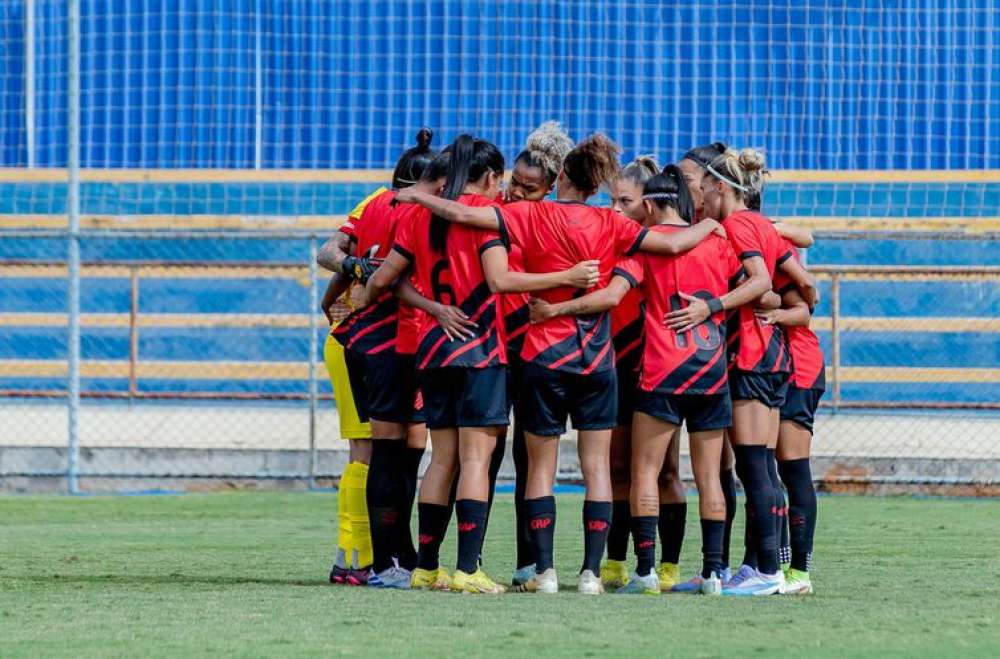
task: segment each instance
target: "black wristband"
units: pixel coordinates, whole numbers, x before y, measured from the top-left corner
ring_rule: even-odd
[[[351,256],[346,256],[341,263],[341,270],[342,274],[346,275],[350,278],[355,278],[355,268],[358,262],[357,257]]]
[[[707,304],[710,314],[715,314],[723,311],[724,307],[722,302],[719,298],[715,297],[707,300]]]

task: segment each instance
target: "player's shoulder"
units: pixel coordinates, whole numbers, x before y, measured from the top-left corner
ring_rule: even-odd
[[[464,194],[459,197],[458,201],[465,205],[473,207],[488,207],[499,206],[500,204],[496,199],[492,199],[478,194]]]

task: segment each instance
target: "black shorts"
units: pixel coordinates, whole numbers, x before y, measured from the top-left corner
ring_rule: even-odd
[[[819,401],[825,392],[823,389],[806,389],[790,386],[780,412],[781,421],[789,420],[795,422],[807,430],[812,434],[814,425],[815,414]]]
[[[448,367],[427,369],[417,372],[422,394],[424,418],[429,429],[460,427],[481,427],[506,426],[509,422],[509,412],[507,390],[507,371],[505,365],[480,369],[461,367]]]
[[[732,400],[728,393],[718,394],[665,394],[638,390],[635,410],[669,423],[679,426],[686,421],[688,433],[722,429],[732,426]]]
[[[372,355],[367,355],[348,349],[345,353],[345,361],[359,419],[364,422],[371,420],[399,423],[422,423],[421,415],[417,410],[417,390],[415,368],[415,356],[401,354],[388,350]]]
[[[617,426],[631,427],[633,412],[637,401],[638,391],[639,373],[630,366],[622,368],[617,368],[617,393],[618,397]]]
[[[733,367],[729,372],[728,377],[730,393],[733,400],[756,400],[771,408],[780,408],[783,404],[788,387],[789,373],[768,373],[745,371]]]
[[[601,430],[615,428],[617,421],[617,374],[613,368],[585,375],[562,372],[528,362],[525,367],[524,383],[521,395],[524,431],[541,436],[557,436],[565,432],[567,418],[571,419],[575,430]]]

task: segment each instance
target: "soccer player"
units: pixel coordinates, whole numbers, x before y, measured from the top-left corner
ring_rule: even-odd
[[[509,400],[513,408],[513,430],[512,453],[515,471],[514,499],[516,539],[515,567],[510,586],[514,592],[523,592],[526,584],[535,576],[535,561],[529,533],[525,501],[528,466],[520,400],[520,393],[523,388],[523,364],[520,354],[528,328],[529,312],[527,293],[505,293],[500,296],[506,331],[509,381]],[[564,159],[573,147],[573,142],[556,121],[549,121],[542,124],[528,136],[525,147],[515,158],[508,185],[502,196],[503,203],[522,201],[540,201],[552,193]],[[523,256],[519,247],[513,247],[507,257],[510,271],[524,272]]]
[[[643,339],[644,307],[640,290],[627,285],[624,297],[611,308],[611,332],[615,351],[618,386],[618,424],[612,433],[611,454],[611,473],[613,496],[613,515],[608,538],[607,559],[601,567],[601,581],[606,588],[616,590],[629,582],[629,572],[626,561],[629,533],[630,436]],[[678,559],[684,535],[686,518],[686,497],[679,473],[679,433],[675,433],[660,476],[660,493],[659,530],[663,554],[657,572],[663,590],[669,590],[678,580]],[[640,156],[624,168],[610,185],[612,209],[642,224],[646,216],[642,188],[648,180],[660,172],[660,167],[652,156]]]
[[[391,253],[367,283],[366,298],[374,301],[411,267],[422,290],[430,291],[435,300],[457,305],[474,322],[473,337],[457,342],[449,341],[438,326],[426,321],[422,326],[417,349],[417,370],[424,398],[425,415],[434,443],[434,455],[451,456],[450,475],[458,468],[456,511],[458,531],[458,559],[450,590],[474,593],[499,593],[505,591],[479,567],[487,514],[490,485],[489,466],[497,437],[504,433],[509,420],[507,401],[506,346],[496,287],[508,291],[532,291],[560,285],[586,285],[597,278],[595,266],[577,263],[563,271],[542,275],[508,272],[505,252],[499,269],[480,251],[487,248],[489,236],[481,231],[451,224],[425,212],[413,212],[401,226]],[[463,134],[449,146],[449,168],[442,196],[462,206],[493,208],[504,169],[504,157],[492,143]],[[425,533],[424,507],[420,509],[420,535]],[[444,529],[428,530],[436,537],[443,537]],[[421,487],[421,503],[424,488],[429,486],[426,478]],[[400,196],[401,203],[411,200]]]
[[[778,415],[791,366],[785,337],[780,328],[760,323],[754,315],[753,304],[743,304],[731,314],[728,336],[730,367],[730,389],[733,400],[733,424],[730,435],[736,459],[736,469],[747,495],[749,519],[757,565],[744,564],[722,591],[729,595],[765,595],[780,592],[784,586],[783,575],[778,567],[776,514],[780,507],[768,468],[768,444],[777,441]],[[707,165],[701,183],[705,215],[725,217],[723,224],[743,267],[747,279],[740,287],[755,300],[770,291],[773,274],[780,264],[803,292],[815,297],[814,283],[800,265],[790,263],[783,241],[767,218],[747,208],[747,198],[761,193],[764,175],[764,156],[757,151],[728,149]],[[666,323],[677,332],[689,331],[713,313],[706,302],[695,299],[686,308],[666,314]]]
[[[787,523],[790,531],[791,564],[785,573],[785,594],[809,594],[813,592],[809,572],[817,514],[816,496],[810,469],[811,442],[816,408],[825,390],[825,376],[824,357],[818,338],[809,327],[812,310],[787,276],[779,271],[774,280],[775,290],[782,298],[782,308],[756,311],[756,316],[765,324],[780,325],[787,334],[793,367],[785,400],[780,409],[780,423],[777,446],[777,469],[788,493]],[[797,261],[798,254],[790,243],[786,245]]]
[[[558,581],[552,561],[556,503],[552,495],[558,456],[558,439],[569,416],[578,432],[578,448],[586,490],[584,506],[584,558],[578,586],[581,593],[594,594],[604,592],[598,574],[610,525],[612,504],[609,468],[610,435],[617,419],[617,390],[608,315],[560,317],[529,327],[522,354],[525,363],[524,408],[529,460],[529,473],[526,500],[536,561],[536,576],[527,586],[539,592],[557,593]],[[680,253],[693,247],[719,226],[713,219],[670,236],[645,232],[640,225],[613,211],[588,206],[585,202],[617,175],[619,148],[606,137],[597,133],[581,142],[566,156],[556,184],[558,201],[518,202],[494,209],[468,206],[412,191],[400,199],[419,203],[439,216],[462,225],[497,230],[501,239],[484,252],[484,259],[506,257],[503,247],[517,245],[522,249],[527,272],[544,272],[567,267],[585,258],[599,261],[599,286],[606,286],[617,259],[639,249],[664,253]],[[583,293],[578,288],[562,286],[539,293],[548,303],[561,302]]]
[[[365,492],[371,451],[371,428],[369,423],[361,421],[352,395],[343,348],[334,338],[332,333],[345,315],[336,311],[351,310],[349,295],[343,295],[343,302],[336,301],[350,280],[341,274],[334,274],[321,302],[321,308],[330,323],[330,329],[324,345],[324,359],[331,382],[339,418],[341,438],[349,441],[349,461],[342,474],[338,490],[338,548],[337,555],[329,576],[330,582],[336,584],[362,585],[366,583],[372,560],[372,550]],[[347,222],[353,225],[358,221],[369,201],[387,189],[381,187],[359,203],[349,214]]]
[[[426,440],[426,431],[417,409],[419,405],[411,358],[397,350],[400,310],[399,300],[391,292],[370,305],[355,310],[333,333],[344,347],[351,386],[361,419],[371,421],[373,443],[366,492],[373,553],[372,572],[367,584],[377,587],[407,588],[416,557],[408,522],[416,489],[417,473]],[[397,190],[412,184],[435,155],[430,148],[432,132],[425,128],[418,133],[416,146],[406,151],[398,161],[393,176],[393,190],[386,190],[371,199],[356,223],[349,222],[340,229],[347,237],[349,250],[343,250],[343,238],[329,241],[318,257],[319,264],[363,282],[389,250],[395,231],[395,210],[392,203]]]

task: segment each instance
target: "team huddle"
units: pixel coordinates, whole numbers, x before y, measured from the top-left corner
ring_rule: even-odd
[[[482,549],[497,477],[512,425],[516,549],[511,590],[556,594],[559,584],[553,560],[559,438],[573,421],[584,487],[582,560],[577,589],[585,594],[678,592],[740,596],[812,593],[809,573],[817,505],[809,464],[814,414],[824,388],[823,354],[809,324],[817,296],[815,281],[802,266],[796,248],[812,244],[809,232],[765,218],[759,205],[767,174],[763,154],[718,143],[691,149],[676,163],[661,168],[650,156],[619,166],[620,148],[604,135],[594,134],[575,145],[554,121],[532,132],[505,182],[505,160],[497,146],[464,134],[438,153],[431,148],[432,131],[421,128],[416,145],[402,154],[393,172],[392,189],[381,188],[362,202],[319,254],[318,263],[334,272],[322,304],[333,326],[324,351],[351,456],[340,484],[338,554],[329,578],[333,583],[485,593],[505,592],[482,568]],[[702,534],[702,565],[692,578],[683,581],[678,567],[688,508],[679,469],[680,432],[686,424]],[[730,569],[731,528],[736,514],[736,477],[746,494],[744,556],[737,569]],[[458,556],[453,573],[442,566],[438,551],[455,515]],[[418,488],[418,470],[429,432],[434,451]],[[586,203],[603,188],[612,195],[610,209]],[[409,530],[414,499],[419,522],[416,546]],[[334,304],[347,304],[351,313],[335,324]],[[628,569],[630,535],[636,567]]]

